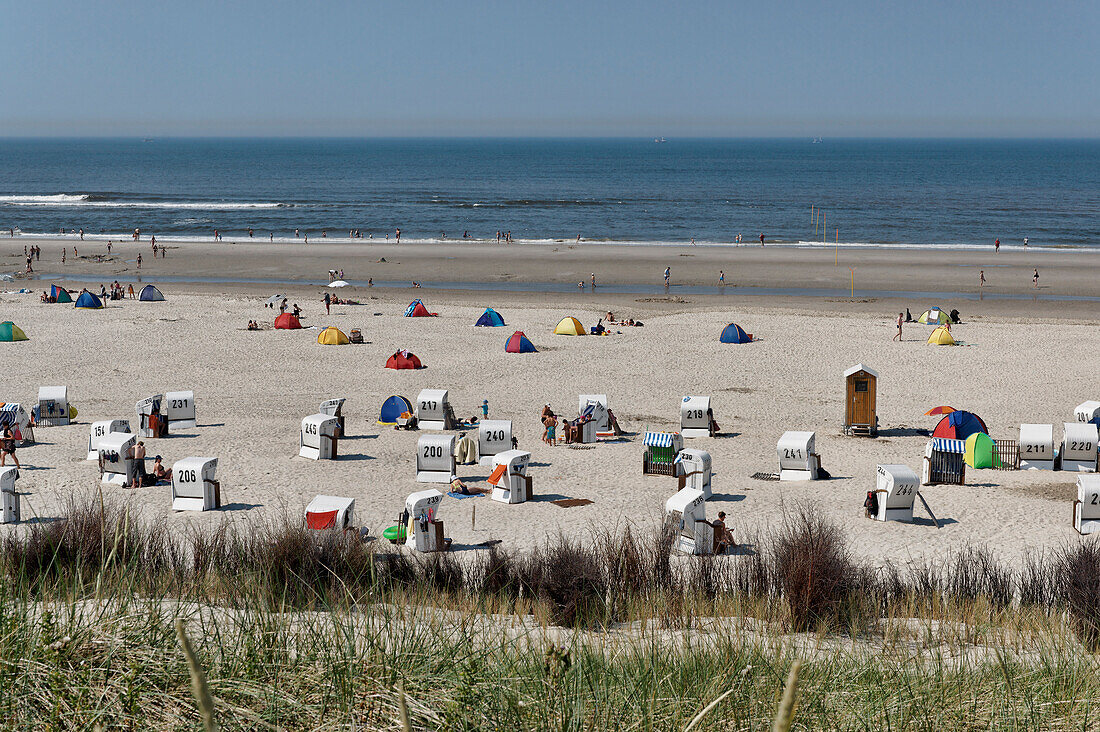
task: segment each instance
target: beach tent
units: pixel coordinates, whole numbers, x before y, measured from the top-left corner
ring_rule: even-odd
[[[505,321],[493,308],[487,308],[479,318],[474,326],[497,327],[505,326]]]
[[[533,353],[538,351],[522,331],[517,331],[506,340],[505,351],[509,353]]]
[[[62,304],[73,303],[72,299],[68,291],[63,288],[56,285],[51,285],[50,295],[56,303]]]
[[[940,326],[933,330],[928,339],[927,343],[937,345],[956,345],[956,342],[948,329],[944,326]]]
[[[752,335],[745,332],[740,326],[735,323],[731,323],[726,326],[722,332],[720,339],[721,343],[732,343],[737,344],[751,342],[753,339]]]
[[[83,292],[78,298],[75,303],[75,308],[92,309],[100,309],[105,307],[98,296],[90,292]]]
[[[274,329],[301,329],[302,325],[299,319],[289,312],[285,312],[277,316],[274,322]]]
[[[429,317],[432,315],[419,298],[410,303],[404,314],[405,317]]]
[[[320,332],[318,336],[317,343],[324,345],[343,345],[351,343],[346,334],[334,326],[329,326]]]
[[[350,286],[350,284],[343,280],[336,280],[331,282],[326,286],[329,288],[340,288]]]
[[[554,330],[554,334],[579,336],[587,334],[584,327],[577,319],[571,316],[568,316],[559,321]]]
[[[386,362],[385,367],[396,370],[407,369],[419,369],[423,367],[419,358],[414,354],[406,350],[402,350],[395,352]]]
[[[983,432],[976,432],[965,438],[965,453],[964,458],[967,465],[973,468],[1001,468],[1002,464],[993,439],[987,434]]]
[[[150,284],[144,286],[139,293],[139,301],[164,301],[165,299],[163,295],[158,288]]]
[[[398,395],[392,395],[386,399],[381,408],[380,415],[377,421],[378,425],[395,425],[399,416],[404,413],[413,414],[413,407],[410,401],[406,397]]]
[[[943,325],[951,321],[948,315],[938,307],[934,307],[925,311],[917,318],[917,322],[923,324],[928,324]]]
[[[25,333],[11,321],[0,322],[0,342],[9,342],[29,340]]]
[[[965,440],[973,434],[979,432],[988,434],[988,430],[983,420],[975,414],[959,410],[946,415],[939,422],[933,432],[933,437],[938,438]]]

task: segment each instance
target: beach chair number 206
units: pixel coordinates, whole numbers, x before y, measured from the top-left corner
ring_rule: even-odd
[[[188,483],[197,482],[197,472],[194,470],[180,470],[178,479],[180,483]]]
[[[426,445],[424,448],[424,458],[443,458],[443,447],[440,445]]]

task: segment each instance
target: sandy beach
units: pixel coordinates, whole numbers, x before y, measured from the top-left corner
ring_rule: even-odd
[[[168,486],[130,490],[105,486],[104,493],[182,530],[296,514],[318,493],[354,497],[358,523],[376,535],[392,523],[413,490],[416,434],[375,425],[379,407],[391,393],[414,398],[421,388],[447,388],[458,416],[470,417],[487,398],[490,418],[511,419],[521,448],[532,452],[535,502],[509,506],[481,498],[444,501],[440,513],[458,550],[499,538],[507,547],[524,547],[558,532],[583,538],[591,530],[656,527],[675,481],[641,475],[642,435],[647,429],[677,429],[679,401],[686,394],[710,395],[723,436],[686,442],[712,452],[715,474],[708,518],[724,510],[737,537],[749,540],[808,503],[842,526],[859,556],[878,562],[931,558],[968,545],[986,545],[1005,561],[1018,561],[1025,553],[1080,540],[1069,522],[1075,475],[1062,472],[968,471],[966,486],[929,486],[922,491],[943,526],[937,530],[918,503],[916,525],[864,520],[861,505],[879,463],[904,463],[918,471],[933,418],[921,414],[943,403],[981,414],[995,438],[1017,438],[1021,422],[1054,423],[1057,440],[1077,403],[1100,397],[1094,362],[1100,341],[1095,254],[1063,252],[848,251],[828,251],[769,248],[440,245],[301,245],[173,243],[166,259],[152,260],[148,242],[117,244],[111,259],[97,263],[104,245],[87,241],[74,261],[71,241],[43,240],[37,272],[65,274],[66,285],[153,282],[166,294],[166,303],[110,302],[105,310],[87,311],[37,301],[48,280],[7,282],[6,290],[27,286],[33,293],[0,295],[3,316],[25,329],[30,341],[4,345],[4,401],[34,402],[40,385],[64,384],[80,413],[76,425],[37,429],[38,444],[20,450],[25,517],[56,518],[69,495],[97,486],[95,464],[84,460],[91,420],[134,417],[134,402],[153,393],[193,388],[200,426],[191,433],[148,441],[149,455],[163,454],[167,466],[186,456],[216,455],[227,509],[208,513],[172,513]],[[543,444],[537,415],[543,403],[571,416],[580,393],[606,393],[629,439],[581,450]],[[859,361],[879,370],[879,439],[846,438],[841,432],[844,370]],[[776,440],[789,429],[816,431],[818,449],[834,480],[791,484],[753,480],[752,473],[777,471]],[[346,397],[348,433],[336,463],[296,458],[301,419],[329,397]],[[277,291],[303,307],[305,325],[361,329],[367,344],[335,347],[318,346],[315,329],[276,332],[263,301]],[[603,285],[660,287],[663,267],[673,268],[670,293],[532,292],[431,287],[431,283],[587,283],[591,271]],[[927,346],[931,326],[906,325],[904,342],[892,342],[894,316],[907,305],[915,316],[932,303],[962,310],[964,323],[952,329],[963,347]],[[552,336],[559,318],[575,314],[587,328],[608,310],[646,323],[603,338]],[[426,287],[348,287],[337,291],[362,305],[339,305],[326,317],[321,300],[328,269],[343,269],[349,281],[422,281]],[[849,266],[857,269],[856,297],[753,294],[748,288],[842,288],[849,284]],[[414,351],[428,368],[418,371],[384,370],[385,358],[401,347]],[[761,340],[744,346],[719,344],[721,328],[733,320]],[[504,340],[523,329],[540,353],[504,354]],[[0,243],[4,272],[18,268],[24,239]],[[721,294],[677,294],[678,285],[714,285],[722,268],[728,284]],[[497,308],[508,324],[503,328],[471,327],[485,306]],[[419,296],[439,318],[403,318],[404,307]],[[490,469],[460,465],[463,481],[482,483]],[[591,499],[590,505],[563,510],[549,501],[563,497]],[[991,296],[977,300],[977,272],[984,267]],[[1031,269],[1041,269],[1039,299],[1032,299]],[[966,293],[935,301],[909,293]],[[886,297],[860,296],[861,289],[896,293]],[[247,320],[260,319],[262,332],[246,331]],[[276,286],[255,282],[267,279],[299,284]]]

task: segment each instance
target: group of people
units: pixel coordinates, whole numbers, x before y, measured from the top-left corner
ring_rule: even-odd
[[[548,403],[541,409],[540,420],[544,428],[541,440],[552,447],[558,439],[557,431],[560,423],[562,429],[561,440],[567,444],[580,442],[583,425],[592,419],[591,415],[583,414],[572,420],[558,417]],[[609,430],[617,435],[622,434],[617,419],[610,408],[607,411]]]

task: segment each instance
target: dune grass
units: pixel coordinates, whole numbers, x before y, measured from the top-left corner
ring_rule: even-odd
[[[6,535],[0,557],[0,718],[5,729],[197,729],[403,729],[478,730],[683,730],[800,729],[1090,729],[1100,726],[1100,678],[1095,651],[1100,610],[1100,552],[1092,541],[1032,558],[1019,569],[1001,566],[979,548],[908,570],[874,570],[854,562],[839,531],[811,513],[796,514],[771,536],[755,538],[758,553],[746,557],[669,559],[670,536],[603,535],[583,544],[559,538],[526,553],[485,552],[468,562],[449,555],[409,556],[335,532],[310,532],[289,521],[173,538],[159,525],[132,520],[121,506],[74,501],[67,519]]]

